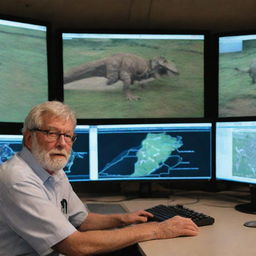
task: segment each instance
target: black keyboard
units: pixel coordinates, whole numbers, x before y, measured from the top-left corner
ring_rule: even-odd
[[[151,208],[145,210],[155,215],[154,216],[154,217],[149,219],[149,221],[163,221],[170,218],[178,215],[184,217],[192,219],[197,226],[199,226],[212,225],[214,222],[214,218],[202,213],[197,212],[191,209],[187,208],[182,205],[172,205],[168,206],[164,205],[158,205]]]

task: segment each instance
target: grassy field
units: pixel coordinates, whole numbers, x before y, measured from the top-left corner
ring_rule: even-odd
[[[78,118],[157,118],[161,117],[165,118],[172,117],[202,117],[204,113],[204,82],[203,41],[199,40],[192,40],[188,41],[182,40],[126,40],[123,39],[117,40],[106,39],[100,40],[73,39],[64,41],[64,72],[73,67],[117,53],[131,53],[149,59],[158,56],[163,56],[175,63],[180,73],[179,76],[163,78],[149,82],[143,90],[136,84],[131,87],[134,94],[141,98],[137,101],[128,101],[125,97],[122,88],[115,90],[98,91],[86,90],[64,90],[64,100],[74,108],[78,114]]]
[[[13,28],[6,26],[0,25],[0,43],[1,47],[0,62],[0,113],[0,121],[11,122],[22,122],[30,109],[36,104],[48,99],[48,87],[46,46],[45,42],[46,32],[33,30],[33,31],[23,28]]]
[[[220,55],[219,83],[219,116],[223,117],[236,116],[256,116],[256,84],[252,84],[252,80],[247,72],[242,72],[248,69],[252,60],[256,58],[255,50],[256,44],[255,40],[251,40],[253,41],[248,41],[244,44],[244,48],[242,52],[230,53],[224,53]],[[238,67],[241,71],[236,70]]]

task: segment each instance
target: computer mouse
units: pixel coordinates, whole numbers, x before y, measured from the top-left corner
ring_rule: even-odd
[[[256,228],[256,220],[254,221],[248,221],[244,223],[244,226],[249,227]]]

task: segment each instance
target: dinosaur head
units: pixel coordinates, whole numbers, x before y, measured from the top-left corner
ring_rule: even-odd
[[[176,65],[172,62],[167,60],[165,57],[159,56],[160,57],[156,57],[151,60],[151,67],[153,71],[154,71],[156,76],[169,75],[167,76],[175,75],[179,75],[179,73],[176,67]]]

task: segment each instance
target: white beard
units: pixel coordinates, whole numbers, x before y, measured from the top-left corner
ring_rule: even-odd
[[[67,163],[70,156],[70,153],[66,152],[66,150],[62,149],[53,149],[48,152],[40,145],[39,144],[36,137],[35,136],[32,140],[31,151],[33,154],[36,160],[40,163],[43,168],[49,171],[56,173],[62,169],[64,168]],[[59,158],[55,159],[53,159],[49,156],[53,153],[62,154],[66,156],[64,157]]]

